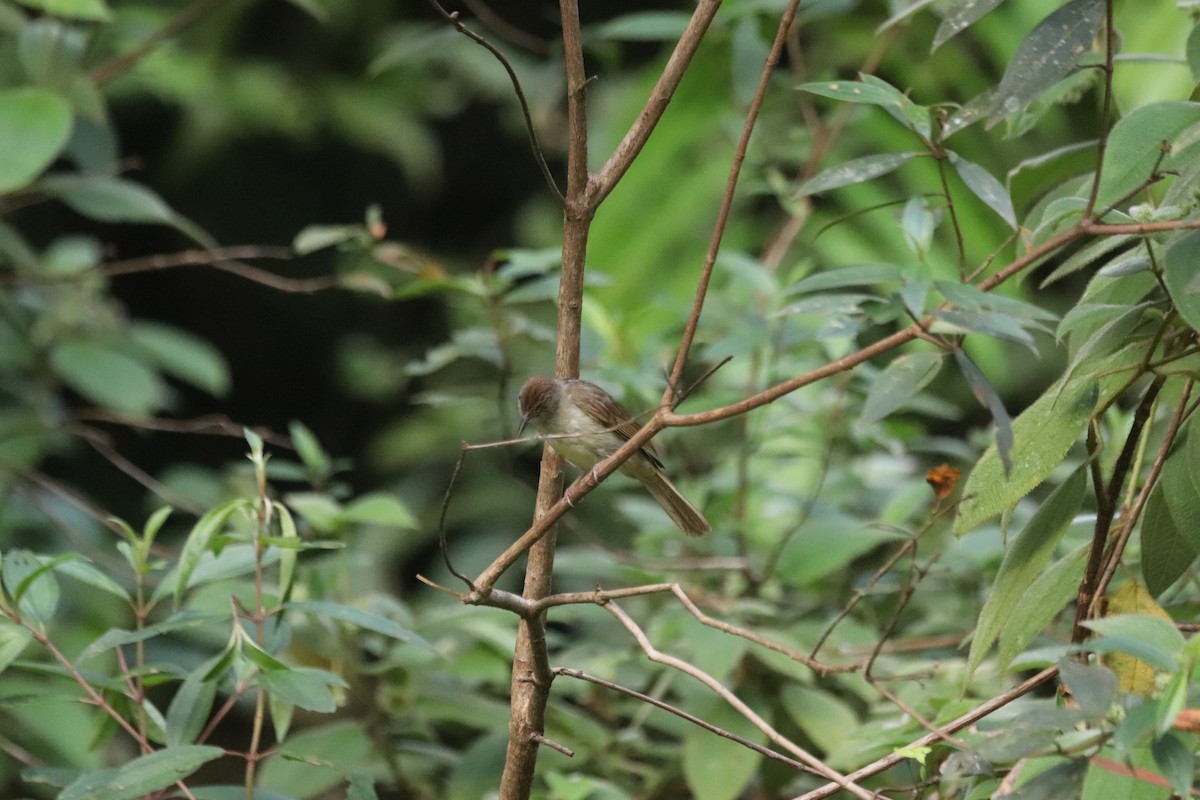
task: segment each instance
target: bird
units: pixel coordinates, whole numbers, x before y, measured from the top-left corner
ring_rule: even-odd
[[[601,387],[584,380],[535,376],[528,379],[519,393],[518,404],[521,420],[518,436],[530,425],[543,434],[555,437],[548,440],[552,447],[571,463],[584,470],[593,469],[598,462],[611,455],[641,429],[631,413]],[[648,442],[618,468],[622,473],[639,481],[682,532],[690,536],[699,536],[710,531],[711,526],[702,513],[684,497],[668,478],[653,446]]]

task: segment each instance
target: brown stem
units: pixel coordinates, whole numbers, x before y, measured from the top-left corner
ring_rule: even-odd
[[[223,4],[226,0],[199,0],[186,7],[131,51],[104,63],[94,69],[90,75],[92,82],[100,86],[132,68],[166,40],[190,26]]]
[[[1109,534],[1116,510],[1118,500],[1144,428],[1149,418],[1152,407],[1166,379],[1162,376],[1157,376],[1147,389],[1134,415],[1129,433],[1114,465],[1112,476],[1097,504],[1107,513],[1098,513],[1088,560],[1080,587],[1072,638],[1072,642],[1080,642],[1087,636],[1087,630],[1082,623],[1088,619],[1097,590]]]
[[[1050,667],[1035,675],[1012,689],[984,703],[947,724],[941,726],[936,733],[931,732],[901,748],[895,748],[891,754],[844,776],[850,781],[860,781],[877,774],[884,772],[909,757],[903,754],[913,748],[937,744],[947,735],[953,734],[969,726],[1028,693],[1058,674],[1058,667]],[[844,789],[838,784],[832,782],[797,797],[792,800],[820,800],[834,795]]]

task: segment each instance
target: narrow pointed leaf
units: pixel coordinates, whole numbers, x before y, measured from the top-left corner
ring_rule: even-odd
[[[167,787],[188,776],[202,765],[225,755],[224,748],[204,745],[188,745],[166,748],[134,759],[119,767],[86,772],[59,795],[59,800],[132,800],[154,791]]]
[[[1017,228],[1016,214],[1009,193],[1002,183],[981,166],[951,153],[950,158],[952,164],[966,186],[982,201],[995,212],[1012,228]]]
[[[1181,317],[1195,330],[1200,331],[1200,274],[1195,266],[1200,262],[1200,230],[1189,232],[1174,242],[1167,250],[1163,277],[1172,300]]]
[[[1082,433],[1100,395],[1100,385],[1095,381],[1078,379],[1063,387],[1054,384],[1036,401],[1013,421],[1012,471],[1005,472],[995,446],[989,447],[973,469],[965,485],[955,524],[955,532],[959,535],[974,528],[985,520],[1016,505],[1018,501],[1050,475]]]
[[[1007,551],[980,615],[968,657],[968,676],[974,672],[1011,618],[1012,611],[1048,563],[1058,543],[1082,505],[1086,483],[1086,470],[1082,465],[1044,501]]]
[[[892,361],[872,383],[858,421],[859,426],[867,426],[881,420],[905,405],[937,376],[945,356],[939,352],[919,352],[900,356]]]
[[[1066,77],[1073,71],[1083,55],[1090,50],[1104,17],[1105,0],[1072,0],[1046,16],[1024,40],[1010,62],[995,94],[989,125],[994,124],[1004,117],[1022,110],[1034,99]]]
[[[1004,0],[960,0],[945,14],[933,40],[931,50],[936,50],[948,40],[981,18],[1000,4]]]
[[[963,351],[957,349],[955,356],[957,362],[975,396],[992,415],[996,430],[995,434],[997,450],[1007,476],[1012,473],[1011,453],[1013,446],[1012,419],[1008,414],[999,396],[986,377]]]
[[[890,173],[914,158],[923,154],[916,152],[906,152],[872,155],[850,160],[822,172],[806,181],[797,188],[794,197],[799,198],[844,186],[863,182]]]

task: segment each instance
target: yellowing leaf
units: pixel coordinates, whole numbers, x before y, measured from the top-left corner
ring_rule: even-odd
[[[1146,696],[1153,692],[1155,680],[1155,669],[1145,662],[1130,655],[1117,652],[1108,655],[1104,660],[1117,676],[1120,690],[1126,693],[1134,693]],[[1124,584],[1110,595],[1108,606],[1109,615],[1138,613],[1151,615],[1170,621],[1170,617],[1144,588],[1138,583],[1130,581]]]

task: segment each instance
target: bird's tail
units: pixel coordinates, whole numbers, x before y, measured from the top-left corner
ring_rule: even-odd
[[[638,476],[649,492],[681,531],[690,536],[699,536],[710,531],[711,526],[701,512],[692,505],[667,478],[661,470],[656,468]]]

